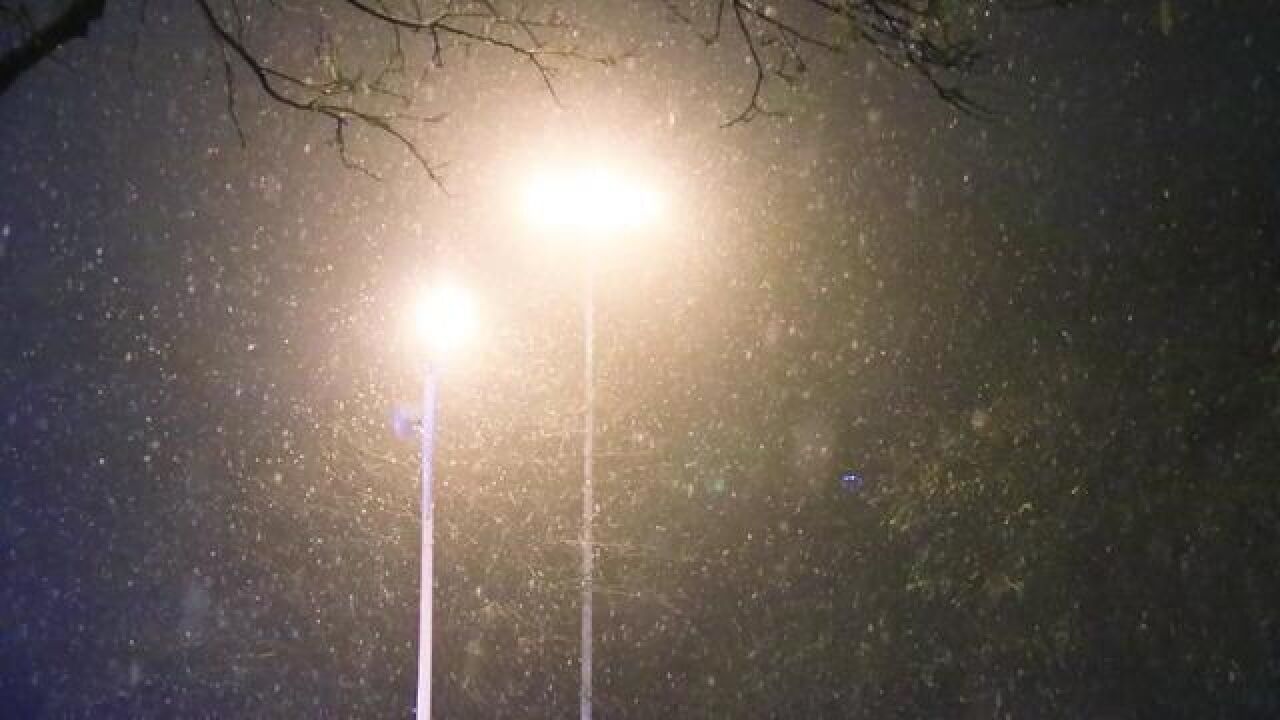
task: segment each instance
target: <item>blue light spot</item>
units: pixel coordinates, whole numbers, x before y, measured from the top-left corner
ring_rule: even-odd
[[[863,476],[854,472],[847,472],[842,475],[840,479],[841,487],[847,492],[854,493],[860,491],[863,487],[865,482]]]
[[[391,418],[391,428],[395,436],[400,439],[409,439],[415,436],[418,432],[421,422],[420,414],[413,410],[400,405],[392,409]]]

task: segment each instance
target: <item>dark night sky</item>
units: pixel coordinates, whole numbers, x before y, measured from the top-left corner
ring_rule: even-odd
[[[91,32],[0,97],[0,717],[397,717],[410,711],[414,682],[417,544],[415,448],[387,430],[391,409],[416,397],[418,378],[399,330],[408,287],[446,266],[480,290],[487,333],[443,391],[438,540],[437,708],[442,717],[563,717],[576,707],[576,448],[581,358],[573,248],[539,248],[511,209],[517,178],[538,162],[605,155],[664,183],[669,220],[602,259],[600,353],[602,581],[598,689],[602,717],[937,717],[938,708],[1011,709],[1016,715],[1149,717],[1159,677],[1178,678],[1202,658],[1211,671],[1181,707],[1259,718],[1280,705],[1280,619],[1260,601],[1276,582],[1276,393],[1246,384],[1280,363],[1280,34],[1276,2],[1140,1],[1009,15],[989,42],[990,68],[973,86],[997,111],[990,120],[959,115],[913,77],[863,56],[821,57],[788,103],[791,116],[722,129],[751,84],[733,42],[711,49],[643,3],[588,4],[606,39],[643,49],[638,60],[607,69],[576,66],[561,79],[566,108],[557,110],[528,69],[492,53],[460,54],[422,90],[450,119],[426,131],[426,147],[446,165],[446,196],[390,144],[364,146],[385,182],[342,169],[327,126],[284,112],[244,83],[236,96],[248,146],[236,143],[216,50],[194,10],[153,8],[141,28],[134,3],[114,3]],[[893,523],[913,512],[940,519],[955,508],[919,483],[966,448],[1018,435],[1009,416],[1047,438],[1032,448],[964,457],[982,478],[1027,477],[1028,508],[1058,520],[1083,551],[1026,575],[1026,607],[988,614],[956,601],[980,634],[1020,648],[1056,634],[1041,617],[1102,617],[1100,629],[1154,616],[1186,630],[1121,647],[1082,629],[1076,656],[1027,669],[1028,685],[937,680],[906,650],[876,650],[888,625],[947,626],[941,610],[872,621],[870,607],[908,607],[900,568],[929,568],[927,543]],[[984,643],[921,630],[893,645],[932,659]],[[1183,574],[1163,606],[1156,557],[1185,539]],[[1070,465],[1096,505],[1081,506],[1051,488]],[[870,501],[845,497],[838,481],[846,469],[865,473]],[[999,554],[974,552],[986,586],[995,582]],[[1198,395],[1185,416],[1203,421],[1184,436],[1178,397]],[[1054,592],[1061,577],[1093,577],[1098,585]],[[953,548],[984,534],[946,526]],[[1109,537],[1092,523],[1101,516],[1128,522]],[[1046,536],[1030,532],[996,544],[1034,546]],[[993,659],[981,671],[1023,677]],[[1072,544],[1044,539],[1043,559]],[[1239,568],[1228,580],[1194,568]],[[1070,400],[1040,389],[1061,379]]]

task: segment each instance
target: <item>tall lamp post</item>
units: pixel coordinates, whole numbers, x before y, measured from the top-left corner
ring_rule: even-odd
[[[526,211],[531,221],[540,227],[569,234],[584,244],[583,292],[584,384],[583,466],[581,549],[580,720],[591,720],[593,707],[593,594],[595,551],[593,531],[595,509],[594,492],[595,389],[594,364],[596,246],[601,238],[644,225],[657,217],[659,203],[657,193],[599,168],[546,173],[530,182],[526,196]]]
[[[418,339],[427,352],[423,366],[424,378],[420,430],[421,450],[421,559],[416,717],[422,719],[431,717],[433,624],[434,532],[434,487],[433,464],[436,435],[436,412],[439,378],[444,368],[444,357],[466,341],[474,331],[475,313],[470,296],[456,286],[441,284],[420,298],[414,314],[415,329]]]

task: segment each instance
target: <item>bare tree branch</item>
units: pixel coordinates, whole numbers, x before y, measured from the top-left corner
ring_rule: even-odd
[[[544,45],[531,29],[538,23],[519,17],[510,18],[504,15],[490,2],[479,2],[487,11],[479,13],[472,13],[444,10],[431,19],[409,18],[380,9],[363,0],[343,0],[346,4],[371,17],[396,27],[417,32],[429,32],[433,38],[435,50],[434,57],[438,65],[441,61],[439,35],[450,35],[472,42],[508,51],[528,61],[538,74],[550,96],[559,104],[560,100],[553,81],[556,70],[547,64],[543,58],[554,57],[584,60],[607,65],[615,63],[618,58],[607,55],[592,55],[572,46],[560,48]],[[462,21],[478,19],[496,25],[516,28],[528,38],[528,44],[506,39],[486,30],[476,31],[462,26]]]
[[[320,116],[334,123],[332,142],[344,166],[375,178],[380,175],[352,152],[353,127],[369,129],[403,146],[441,189],[443,181],[417,141],[407,131],[404,123],[426,124],[440,121],[442,115],[415,115],[404,111],[413,105],[412,88],[406,87],[410,64],[408,52],[410,35],[423,34],[428,59],[423,68],[444,66],[445,39],[453,38],[465,45],[486,46],[507,52],[531,64],[554,103],[561,103],[554,80],[557,69],[551,59],[571,59],[607,64],[615,62],[614,56],[590,54],[571,44],[556,44],[543,40],[540,30],[556,38],[574,36],[576,29],[553,15],[550,19],[530,18],[519,13],[504,14],[495,2],[483,0],[442,4],[429,14],[422,3],[395,4],[377,0],[336,0],[337,3],[389,30],[385,56],[367,67],[348,68],[337,56],[337,44],[322,26],[316,64],[304,72],[294,71],[250,47],[238,0],[223,0],[236,17],[224,20],[215,9],[216,0],[197,0],[197,4],[225,56],[232,56],[248,67],[259,88],[271,100],[290,109]],[[228,94],[228,110],[240,139],[244,132],[236,112],[231,63],[224,57],[223,73]],[[387,101],[401,106],[396,112],[386,109]],[[331,16],[321,15],[327,24]]]
[[[235,99],[234,73],[229,52],[225,46],[222,51],[225,90],[226,94],[228,115],[236,132],[239,143],[242,149],[246,148],[247,144],[244,132],[236,110]]]
[[[195,0],[220,52],[227,113],[242,147],[246,145],[245,128],[239,113],[235,66],[241,62],[267,99],[297,112],[320,116],[333,125],[332,142],[345,166],[374,177],[378,175],[350,151],[366,129],[406,149],[437,186],[442,181],[412,131],[415,125],[440,121],[441,115],[411,115],[416,84],[431,71],[444,66],[449,47],[489,47],[531,67],[554,103],[561,104],[556,80],[561,61],[583,61],[611,65],[623,56],[584,51],[577,44],[582,31],[555,11],[530,17],[519,0],[333,0],[327,3],[293,3],[286,0]],[[1019,11],[1071,5],[1086,0],[661,0],[669,16],[691,28],[707,46],[720,43],[726,23],[742,42],[752,75],[745,102],[724,128],[780,113],[771,107],[770,90],[776,83],[795,87],[810,69],[808,53],[842,54],[859,45],[923,80],[946,103],[969,115],[990,115],[963,87],[982,61],[976,42],[984,36],[979,23],[993,7]],[[57,49],[85,33],[103,14],[107,0],[63,0],[61,13],[43,25],[33,21],[23,2],[0,1],[0,25],[22,38],[17,46],[0,55],[0,95],[34,65],[55,58]],[[313,62],[297,61],[295,44],[273,42],[272,49],[256,48],[255,36],[275,21],[287,30],[316,24],[320,40]],[[351,20],[375,26],[385,38],[382,47],[356,46],[354,62],[343,62],[338,53],[345,34],[334,25]],[[144,25],[148,0],[139,0],[139,26]],[[128,60],[132,71],[138,42],[135,34]]]
[[[741,123],[749,122],[757,115],[765,111],[761,104],[761,95],[765,80],[766,66],[757,47],[756,37],[748,27],[745,12],[739,0],[733,0],[732,9],[736,23],[749,52],[752,64],[755,71],[754,83],[746,106],[739,114],[722,125],[725,128]]]
[[[358,109],[353,103],[331,99],[341,92],[340,81],[328,84],[315,83],[272,68],[260,60],[227,28],[220,22],[207,0],[196,0],[208,25],[220,43],[238,57],[249,69],[266,95],[279,104],[298,111],[315,114],[331,120],[334,124],[334,142],[345,166],[375,178],[379,177],[350,155],[347,132],[349,123],[355,121],[378,131],[394,140],[411,154],[433,182],[443,189],[443,180],[415,142],[393,124],[394,117]],[[298,98],[278,86],[276,82],[284,82],[307,93],[306,97]]]
[[[945,103],[969,115],[988,116],[993,113],[968,94],[963,87],[982,59],[975,42],[974,18],[984,17],[986,8],[1021,11],[1073,5],[1084,0],[911,0],[776,0],[766,3],[761,0],[662,0],[670,16],[691,28],[708,45],[719,41],[722,18],[729,12],[737,35],[745,46],[753,74],[750,92],[741,110],[722,125],[726,128],[760,116],[781,114],[767,110],[766,94],[773,78],[793,86],[807,70],[806,49],[832,54],[845,52],[851,45],[864,45],[890,65],[915,72]],[[697,28],[707,13],[698,8],[708,8],[716,23],[711,33]]]

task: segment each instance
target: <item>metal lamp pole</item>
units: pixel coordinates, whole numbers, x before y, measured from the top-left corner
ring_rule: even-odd
[[[584,357],[585,417],[584,425],[582,533],[581,639],[580,658],[581,671],[580,692],[580,720],[592,720],[593,687],[592,673],[593,663],[593,574],[594,560],[593,529],[594,506],[593,489],[594,431],[594,293],[595,275],[594,258],[589,254],[586,265],[584,288]]]
[[[432,293],[420,299],[416,312],[417,333],[427,346],[428,354],[423,365],[423,392],[421,418],[419,426],[421,446],[421,558],[416,716],[420,719],[431,717],[432,693],[433,609],[434,577],[434,485],[433,464],[436,439],[436,421],[439,377],[443,374],[445,352],[465,341],[473,329],[474,309],[467,294],[459,288],[446,283],[436,287]]]
[[[534,220],[546,228],[567,229],[576,233],[605,232],[627,228],[649,219],[659,210],[656,196],[650,191],[599,169],[584,168],[545,175],[530,185],[526,206]],[[594,343],[594,297],[596,266],[594,247],[589,244],[584,271],[584,395],[583,472],[581,554],[580,720],[591,720],[593,707],[593,596],[595,549],[593,541],[594,501],[594,416],[595,412]]]
[[[416,716],[420,719],[431,718],[431,694],[433,626],[434,518],[433,458],[435,442],[437,391],[438,380],[436,372],[428,362],[425,368],[421,427],[421,561],[418,666]]]

